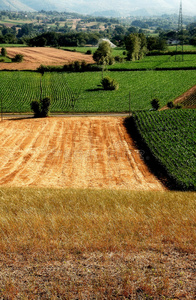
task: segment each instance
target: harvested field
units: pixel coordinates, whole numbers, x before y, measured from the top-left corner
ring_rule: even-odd
[[[0,185],[7,186],[26,186],[92,188],[106,188],[140,190],[165,190],[163,186],[149,171],[141,158],[144,153],[136,148],[134,144],[123,125],[123,117],[76,117],[60,118],[50,117],[52,118],[40,119],[4,120],[0,125]]]
[[[6,48],[8,57],[13,58],[17,54],[21,54],[25,57],[24,58],[23,62],[19,63],[0,63],[0,70],[36,70],[41,64],[46,65],[54,65],[58,66],[70,63],[74,61],[85,61],[88,63],[94,63],[94,61],[91,55],[87,55],[80,53],[61,50],[60,49],[41,47],[26,47],[22,48],[18,47],[10,47]]]

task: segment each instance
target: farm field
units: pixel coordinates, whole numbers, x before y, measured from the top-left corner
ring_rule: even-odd
[[[163,185],[150,173],[140,157],[140,153],[127,133],[123,125],[123,118],[101,117],[92,117],[54,118],[40,119],[6,120],[0,123],[0,185],[17,186],[67,187],[84,188],[108,188],[121,189],[144,190],[164,190]]]
[[[144,142],[147,144],[152,154],[164,168],[171,179],[174,186],[183,190],[196,190],[196,138],[195,134],[196,120],[196,109],[184,110],[166,110],[159,112],[138,111],[133,113],[133,117]]]
[[[184,54],[183,56],[183,60],[182,62],[182,57],[181,55],[177,55],[175,59],[175,55],[167,55],[151,56],[147,56],[141,60],[139,61],[126,61],[122,63],[116,63],[108,67],[108,69],[149,69],[164,68],[168,69],[177,68],[196,68],[196,54]]]
[[[9,63],[11,64],[4,63],[0,63],[0,70],[36,70],[41,64],[46,65],[63,65],[70,62],[78,60],[79,61],[85,61],[88,63],[92,63],[94,62],[91,56],[80,53],[76,53],[53,48],[41,47],[33,47],[35,48],[29,47],[10,47],[6,48],[7,52],[7,55],[12,58],[17,54],[21,54],[25,57],[24,58],[23,62],[19,63]]]
[[[124,126],[124,117],[78,117],[35,119],[4,119],[0,126],[0,299],[72,299],[76,300],[93,299],[107,299],[192,300],[196,298],[195,290],[196,192],[171,192],[151,173],[145,163],[149,158],[145,148],[137,148]],[[0,72],[0,92],[4,112],[28,112],[31,100],[40,99],[40,79],[42,78],[42,97],[50,96],[52,103],[52,111],[63,112],[129,112],[129,90],[131,94],[131,110],[151,109],[150,100],[155,97],[160,99],[161,106],[178,97],[196,83],[196,71],[174,71],[104,72],[119,82],[120,86],[119,91],[103,91],[100,86],[102,72],[70,73],[45,73],[43,77],[37,72]],[[171,164],[172,176],[184,181],[184,187],[192,188],[195,183],[195,110],[170,110],[161,112],[149,112],[137,111],[133,114],[141,118],[140,127],[144,131],[151,147],[156,145],[155,153],[164,163]],[[70,94],[79,95],[74,107],[70,107]]]
[[[104,91],[100,85],[102,76],[102,72],[68,73],[45,73],[42,79],[42,97],[50,97],[52,103],[50,111],[57,112],[129,112],[129,91],[131,94],[131,110],[146,109],[151,109],[150,102],[152,98],[159,98],[161,106],[166,105],[168,101],[172,101],[186,91],[194,86],[196,81],[196,72],[192,70],[180,71],[151,71],[129,72],[105,72],[104,76],[108,75],[119,83],[119,90],[115,91]],[[34,72],[10,72],[2,71],[0,74],[0,91],[3,104],[3,112],[30,112],[30,100],[40,99],[40,84],[41,74]],[[70,93],[79,97],[75,103],[74,108],[69,105]]]

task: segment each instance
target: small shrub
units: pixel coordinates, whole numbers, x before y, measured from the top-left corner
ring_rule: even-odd
[[[2,47],[1,50],[1,55],[5,57],[7,56],[7,53],[6,48]]]
[[[81,63],[79,61],[75,61],[74,64],[74,71],[78,72],[79,70],[80,72],[81,67]]]
[[[71,62],[68,66],[68,71],[73,71],[71,72],[75,71],[75,69],[74,62]]]
[[[39,101],[37,100],[33,100],[31,103],[31,109],[34,113],[34,117],[36,118],[43,117],[47,117],[49,116],[50,102],[50,98],[47,97]]]
[[[86,53],[87,55],[91,55],[92,54],[92,50],[87,50]]]
[[[44,99],[40,101],[41,111],[41,117],[47,117],[49,116],[50,104],[50,98],[47,97],[45,98]]]
[[[16,54],[14,58],[12,58],[12,62],[22,62],[23,60],[23,55],[21,54]]]
[[[151,105],[154,110],[158,110],[160,106],[159,99],[155,98],[151,100]]]
[[[123,57],[122,57],[118,55],[119,56],[115,56],[115,58],[114,58],[116,62],[118,62],[122,63],[124,61]]]
[[[119,88],[119,84],[113,79],[109,77],[104,77],[101,82],[102,86],[103,86],[104,90],[117,90]]]
[[[125,51],[123,51],[123,55],[127,55],[127,52]]]
[[[181,109],[182,107],[182,105],[181,104],[177,104],[176,106],[175,104],[175,109]]]
[[[112,65],[116,62],[115,61],[114,57],[110,56],[109,59],[108,64],[110,65]]]
[[[81,64],[81,71],[85,71],[87,69],[87,65],[86,61],[82,61]]]
[[[167,103],[167,107],[170,108],[174,108],[174,105],[172,101],[170,101]]]
[[[2,58],[1,57],[0,62],[4,62],[6,61]]]
[[[32,101],[30,107],[31,105],[31,109],[34,113],[34,116],[35,118],[40,117],[40,113],[41,111],[40,106],[40,102],[38,100],[34,100]]]

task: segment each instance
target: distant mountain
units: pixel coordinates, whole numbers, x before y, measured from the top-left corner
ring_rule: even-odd
[[[107,0],[109,1],[101,0],[40,0],[1,0],[0,6],[0,10],[22,10],[27,11],[34,10],[38,11],[43,10],[49,11],[50,10],[64,11],[77,12],[83,14],[89,14],[113,16],[144,15],[158,15],[168,13],[172,14],[174,13],[178,13],[180,4],[180,0],[122,0]],[[196,15],[196,9],[195,0],[182,0],[183,14],[192,15]]]
[[[0,10],[4,10],[19,11],[34,11],[34,9],[30,6],[26,5],[28,4],[22,3],[20,2],[22,1],[16,0],[1,0],[0,3]]]

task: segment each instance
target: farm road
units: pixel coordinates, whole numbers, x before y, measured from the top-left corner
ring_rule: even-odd
[[[41,119],[36,119],[32,118],[11,120],[7,119],[0,123],[0,185],[5,186],[29,186],[54,187],[95,188],[127,189],[132,190],[165,190],[164,186],[151,174],[141,158],[141,153],[134,145],[123,124],[124,118],[120,117],[80,117],[56,117]]]

